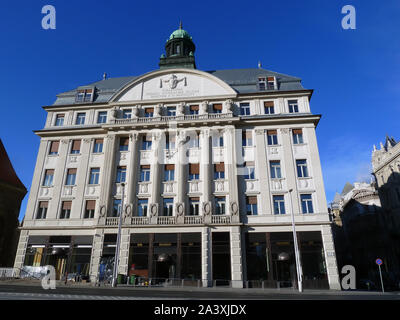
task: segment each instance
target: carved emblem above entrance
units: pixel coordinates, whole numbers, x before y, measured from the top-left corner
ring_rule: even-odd
[[[168,79],[160,79],[160,88],[163,88],[163,83],[166,83],[170,89],[175,89],[181,81],[184,81],[184,86],[187,86],[187,81],[186,77],[179,79],[178,78],[176,75],[172,74],[173,75],[170,75]]]

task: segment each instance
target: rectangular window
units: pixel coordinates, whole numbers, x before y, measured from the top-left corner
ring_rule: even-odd
[[[145,217],[147,216],[148,206],[148,199],[139,199],[138,202],[138,209],[137,216],[141,217]]]
[[[58,153],[59,145],[59,141],[51,141],[49,153],[49,155],[57,155]]]
[[[84,217],[84,219],[93,219],[94,217],[96,201],[94,200],[87,200],[86,203]]]
[[[107,121],[107,112],[105,111],[102,111],[98,112],[98,114],[97,123],[101,124],[102,123],[106,123]]]
[[[117,172],[116,183],[122,183],[126,181],[126,166],[120,166],[118,167],[117,168]]]
[[[224,172],[225,168],[224,167],[224,162],[220,162],[222,163],[218,163],[214,164],[214,178],[215,180],[220,179],[224,179],[225,177]]]
[[[63,114],[58,114],[57,116],[56,114],[56,119],[55,126],[62,126],[64,125],[64,121],[65,115]]]
[[[167,150],[171,150],[175,149],[175,134],[171,134],[167,133],[166,136],[166,148]]]
[[[140,182],[145,182],[150,181],[150,165],[141,165],[140,168]]]
[[[89,184],[95,184],[95,185],[99,184],[100,168],[91,168],[90,173]]]
[[[289,100],[288,103],[289,109],[289,113],[297,113],[299,112],[298,105],[298,101],[296,100]]]
[[[189,163],[189,180],[198,180],[199,178],[199,163]]]
[[[222,113],[222,104],[213,104],[213,113]]]
[[[48,206],[48,201],[40,201],[39,204],[37,213],[36,218],[37,219],[46,219],[46,217]]]
[[[293,129],[292,133],[293,135],[293,144],[302,144],[304,143],[303,138],[303,136],[302,129]]]
[[[76,98],[75,97],[76,102],[92,102],[93,98],[93,89],[81,89],[77,91]]]
[[[266,78],[264,77],[259,77],[258,80],[258,86],[260,91],[265,91],[266,89]]]
[[[246,197],[246,211],[247,215],[256,215],[258,214],[257,207],[257,196],[250,196]]]
[[[223,147],[224,145],[224,140],[222,132],[221,134],[213,135],[212,139],[213,147]]]
[[[199,215],[200,199],[199,197],[191,197],[193,198],[189,198],[189,215],[194,215],[198,216]]]
[[[253,145],[252,140],[252,131],[250,130],[243,130],[242,133],[242,146],[251,146]]]
[[[274,102],[272,101],[265,101],[264,104],[264,108],[265,114],[272,114],[276,113],[274,111]]]
[[[77,115],[75,124],[77,125],[81,125],[85,124],[85,121],[86,113],[78,113]]]
[[[67,170],[67,174],[66,181],[65,185],[70,186],[76,185],[75,184],[77,169],[75,168],[71,168]]]
[[[225,205],[226,207],[225,197],[215,197],[215,201],[216,215],[225,215]]]
[[[124,109],[123,112],[123,119],[131,119],[132,115],[132,109]]]
[[[307,164],[306,160],[296,160],[297,175],[299,178],[304,177],[302,178],[310,176],[308,174]]]
[[[81,140],[73,140],[72,143],[71,148],[71,152],[69,153],[74,154],[79,154],[80,152]]]
[[[250,115],[250,107],[249,103],[240,103],[240,115],[244,116],[249,115]]]
[[[119,215],[119,214],[121,207],[121,199],[114,199],[113,204],[112,213],[111,211],[112,217],[118,217]]]
[[[151,150],[152,143],[152,139],[151,136],[146,136],[148,135],[144,136],[143,135],[142,142],[142,146],[141,150]]]
[[[267,86],[268,90],[274,90],[275,88],[275,77],[267,77]]]
[[[70,217],[72,202],[73,201],[63,201],[61,210],[60,219],[69,219]]]
[[[145,108],[145,117],[149,118],[152,117],[153,117],[154,112],[154,108]]]
[[[164,181],[174,181],[174,164],[167,164],[165,165],[164,176]]]
[[[253,161],[249,162],[245,162],[244,166],[245,172],[244,179],[255,179],[255,165]]]
[[[282,195],[275,195],[273,196],[274,214],[284,214],[286,213],[285,210],[284,196]]]
[[[305,214],[310,213],[314,213],[313,208],[312,199],[312,195],[310,194],[301,194],[300,197],[301,197],[302,213]]]
[[[120,140],[119,151],[128,151],[129,143],[129,138],[127,137],[121,137]]]
[[[277,130],[267,130],[267,141],[268,145],[278,145]]]
[[[163,201],[163,215],[166,216],[172,216],[173,214],[173,198],[164,198]]]
[[[94,140],[93,153],[99,153],[103,152],[103,139],[96,139]]]
[[[273,179],[277,179],[282,177],[281,174],[281,168],[280,161],[270,161],[270,168],[271,178]]]
[[[199,105],[191,105],[189,109],[190,109],[190,114],[193,115],[198,115],[199,113]]]
[[[54,169],[47,169],[46,171],[45,169],[45,174],[42,186],[50,187],[53,186]]]
[[[176,107],[167,107],[167,116],[176,116]]]
[[[199,148],[199,137],[196,133],[195,137],[194,135],[190,135],[189,137],[189,141],[188,146],[190,148]]]

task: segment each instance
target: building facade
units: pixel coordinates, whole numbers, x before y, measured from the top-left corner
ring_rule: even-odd
[[[14,263],[19,237],[19,220],[18,220],[21,203],[27,192],[27,190],[16,174],[14,169],[1,140],[0,141],[0,267],[12,267]]]
[[[114,257],[119,211],[123,214],[119,269],[120,274],[136,276],[154,282],[164,282],[172,279],[209,286],[230,283],[233,287],[292,285],[296,280],[291,218],[294,211],[304,273],[304,286],[340,289],[335,253],[322,176],[315,129],[321,116],[311,114],[309,101],[313,92],[301,86],[301,79],[263,69],[243,69],[204,71],[196,69],[194,56],[195,46],[189,34],[181,28],[172,33],[165,46],[167,52],[160,57],[159,69],[140,76],[106,79],[60,94],[53,105],[43,107],[48,112],[45,127],[35,132],[41,139],[33,180],[15,263],[15,267],[54,265],[60,279],[67,273],[79,273],[94,282],[105,278]]]

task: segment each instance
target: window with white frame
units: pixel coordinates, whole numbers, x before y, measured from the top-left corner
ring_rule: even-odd
[[[176,135],[173,133],[166,133],[166,149],[169,150],[174,150],[175,148]]]
[[[242,133],[242,146],[251,146],[253,145],[253,141],[252,136],[253,138],[252,131],[250,130],[243,130]]]
[[[195,180],[199,180],[199,163],[189,163],[189,181]]]
[[[132,117],[132,109],[124,109],[123,112],[122,117],[123,115],[123,119],[131,119]]]
[[[212,136],[212,141],[213,147],[222,147],[224,146],[224,142],[223,133],[217,133]]]
[[[253,161],[247,161],[249,162],[245,162],[244,167],[245,172],[244,173],[244,179],[248,180],[249,179],[255,179],[255,165]]]
[[[283,195],[274,195],[273,198],[274,214],[286,214],[285,208],[285,204],[284,197]]]
[[[148,206],[148,199],[139,199],[138,201],[138,205],[137,216],[141,217],[145,217],[147,216]]]
[[[225,177],[224,173],[225,173],[224,163],[222,162],[223,163],[218,163],[214,164],[214,179],[216,180],[220,179],[224,179]]]
[[[86,202],[84,215],[84,219],[92,219],[94,218],[95,210],[96,200],[87,200]]]
[[[141,165],[140,168],[140,182],[146,182],[150,181],[150,165]]]
[[[42,186],[50,187],[53,186],[54,169],[47,169],[46,171],[45,169],[45,174]]]
[[[270,170],[271,178],[273,179],[277,179],[282,178],[281,171],[281,165],[279,160],[275,161],[270,161]]]
[[[189,215],[194,215],[198,216],[199,214],[200,202],[200,198],[198,197],[192,197],[190,198],[189,199]]]
[[[271,77],[267,77],[267,86],[268,90],[272,90],[276,89],[275,84],[275,77],[273,76],[269,76]]]
[[[303,159],[299,160],[296,160],[297,175],[300,179],[301,178],[309,177],[307,165],[307,161]]]
[[[266,77],[259,77],[258,80],[258,87],[260,91],[265,91],[267,86]]]
[[[56,117],[55,126],[63,126],[64,124],[65,114],[57,114]]]
[[[93,100],[93,89],[91,88],[89,89],[79,89],[77,92],[75,100],[77,102],[92,102]]]
[[[303,144],[304,142],[303,138],[303,134],[302,129],[294,129],[292,130],[293,140],[293,144]]]
[[[163,215],[166,216],[172,216],[173,214],[173,198],[163,198]]]
[[[142,137],[142,143],[141,150],[151,150],[152,144],[152,137],[150,135],[146,135]]]
[[[176,107],[167,107],[167,116],[176,116]]]
[[[116,168],[118,169],[117,170],[116,183],[121,183],[126,182],[126,174],[127,170],[126,166],[120,166]]]
[[[277,130],[267,130],[267,141],[268,145],[278,145]]]
[[[95,139],[94,142],[93,149],[93,153],[101,153],[103,150],[103,139]]]
[[[107,112],[105,111],[99,111],[98,113],[97,122],[99,124],[108,122],[107,121]]]
[[[77,125],[81,125],[85,124],[86,113],[77,113],[77,115],[75,123]]]
[[[304,214],[310,213],[314,213],[314,211],[312,201],[312,195],[310,194],[301,194],[300,196],[301,200],[302,212]]]
[[[63,201],[62,204],[60,216],[60,219],[69,219],[70,217],[71,209],[72,205],[72,201]]]
[[[298,101],[299,100],[288,100],[288,103],[289,113],[297,113],[299,112]]]
[[[250,104],[248,103],[240,103],[240,115],[244,116],[249,115],[250,115]]]
[[[36,219],[46,219],[47,212],[48,208],[48,201],[40,201],[38,207],[37,213],[36,215]]]
[[[90,171],[89,184],[91,185],[95,185],[99,184],[100,168],[91,168]]]
[[[226,200],[225,197],[215,197],[215,208],[216,210],[215,214],[218,215],[225,215]]]
[[[264,104],[264,110],[265,114],[275,114],[274,106],[274,102],[272,101],[265,101]]]
[[[246,199],[246,214],[249,215],[256,215],[258,214],[257,203],[257,196],[247,196]]]
[[[175,171],[174,164],[167,164],[165,165],[164,174],[164,181],[174,181],[174,175]]]

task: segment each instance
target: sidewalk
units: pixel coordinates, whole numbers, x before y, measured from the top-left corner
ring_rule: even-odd
[[[270,294],[291,294],[306,295],[310,294],[315,295],[375,295],[379,294],[382,295],[400,295],[400,291],[393,292],[367,291],[359,290],[349,291],[327,290],[320,290],[306,289],[301,293],[295,289],[289,288],[274,289],[270,288],[246,288],[214,287],[165,286],[155,287],[157,286],[148,287],[134,286],[123,284],[121,284],[114,288],[109,285],[96,286],[92,283],[72,282],[65,283],[64,281],[56,281],[56,288],[70,288],[101,289],[145,291],[163,291],[167,290],[169,291],[204,292],[225,293],[223,292],[240,293],[254,293],[263,294],[261,293]],[[36,287],[41,286],[41,280],[23,279],[14,279],[12,280],[0,280],[0,285],[7,285],[34,286]]]

